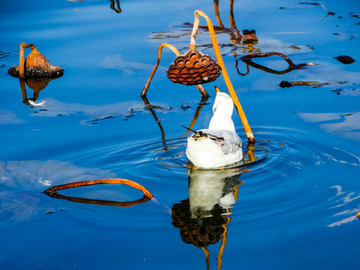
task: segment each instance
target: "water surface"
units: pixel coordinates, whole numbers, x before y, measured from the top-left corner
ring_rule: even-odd
[[[220,21],[216,19],[213,1],[114,1],[96,0],[72,1],[15,1],[1,3],[0,92],[0,269],[11,269],[208,269],[290,269],[357,269],[357,260],[360,222],[355,215],[360,209],[360,126],[359,7],[356,1],[310,1],[234,1],[234,21],[230,16],[230,4],[225,1],[219,4]],[[173,53],[165,49],[160,66],[149,88],[148,99],[150,106],[139,97],[155,63],[158,46],[165,41],[183,52],[187,51],[195,9],[203,10],[217,27],[221,23],[226,29],[216,31],[226,68],[257,139],[255,148],[247,147],[246,138],[236,112],[233,117],[238,132],[244,141],[247,163],[234,169],[202,171],[189,168],[185,153],[187,132],[182,126],[189,126],[198,114],[194,129],[206,127],[211,119],[215,85],[226,92],[223,77],[204,86],[211,96],[205,105],[199,104],[201,96],[196,88],[173,84],[166,76],[166,70],[174,59]],[[136,181],[151,191],[157,199],[130,207],[120,207],[79,203],[47,196],[41,192],[53,185],[103,178],[124,178]],[[64,76],[49,82],[46,88],[37,93],[26,86],[26,96],[21,92],[19,80],[8,75],[7,70],[19,62],[19,46],[21,42],[33,43],[54,64],[65,68]],[[315,65],[281,74],[276,74],[250,67],[247,76],[247,67],[239,58],[250,53],[272,51],[284,53],[296,64],[311,63]],[[103,185],[62,191],[62,195],[101,200],[132,201],[142,198],[141,192],[122,185]],[[288,66],[279,56],[253,60],[259,64],[277,71],[286,70]],[[214,57],[208,32],[202,27],[197,36],[197,49]],[[243,30],[255,30],[258,41],[248,44]],[[37,102],[46,101],[44,106],[35,107],[22,102],[38,94]],[[351,64],[342,64],[335,57],[346,54],[356,60]],[[283,88],[279,85],[282,81],[297,82],[295,86]],[[206,203],[200,200],[205,193],[209,196]]]

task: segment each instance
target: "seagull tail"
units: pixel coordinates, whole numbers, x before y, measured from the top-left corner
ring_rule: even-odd
[[[181,125],[180,126],[194,133],[196,133],[198,132],[188,127]]]

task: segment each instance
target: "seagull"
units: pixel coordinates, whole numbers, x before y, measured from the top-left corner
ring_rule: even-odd
[[[188,158],[193,164],[194,166],[206,169],[213,169],[220,168],[234,164],[243,160],[242,142],[239,136],[237,135],[234,124],[232,120],[232,116],[234,104],[230,96],[224,92],[220,92],[216,86],[215,88],[217,92],[213,107],[213,114],[208,129],[202,129],[194,132],[192,136],[188,137],[187,142],[186,154]]]

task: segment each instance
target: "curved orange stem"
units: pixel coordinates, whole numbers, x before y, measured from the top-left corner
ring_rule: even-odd
[[[150,85],[152,79],[160,63],[161,57],[161,52],[163,47],[167,47],[168,48],[172,51],[178,56],[180,55],[180,53],[175,47],[171,45],[166,43],[162,43],[159,47],[158,52],[158,57],[157,62],[149,78],[144,87],[143,92],[142,90],[141,96],[146,96],[146,94]]]
[[[215,55],[221,68],[222,74],[224,78],[227,87],[235,105],[239,115],[245,131],[249,142],[251,143],[255,143],[255,139],[247,119],[230,80],[227,72],[221,55],[219,46],[216,38],[214,29],[211,21],[209,17],[203,12],[197,9],[194,14],[195,18],[193,29],[191,36],[190,47],[195,47],[195,40],[197,32],[199,25],[199,15],[205,18],[207,22],[211,39],[213,44]]]
[[[89,186],[100,184],[124,184],[135,188],[143,192],[144,196],[145,196],[150,199],[154,197],[151,193],[151,192],[141,185],[133,181],[125,179],[116,178],[114,179],[105,179],[95,180],[76,182],[60,185],[54,186],[44,191],[44,193],[48,194],[52,194],[57,193],[57,191],[65,189]]]

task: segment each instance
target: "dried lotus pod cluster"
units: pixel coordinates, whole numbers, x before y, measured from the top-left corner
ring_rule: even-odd
[[[173,82],[178,84],[191,85],[195,85],[202,84],[214,81],[219,77],[221,68],[212,58],[195,50],[189,51],[182,56],[178,56],[170,66],[167,72],[167,77]]]

